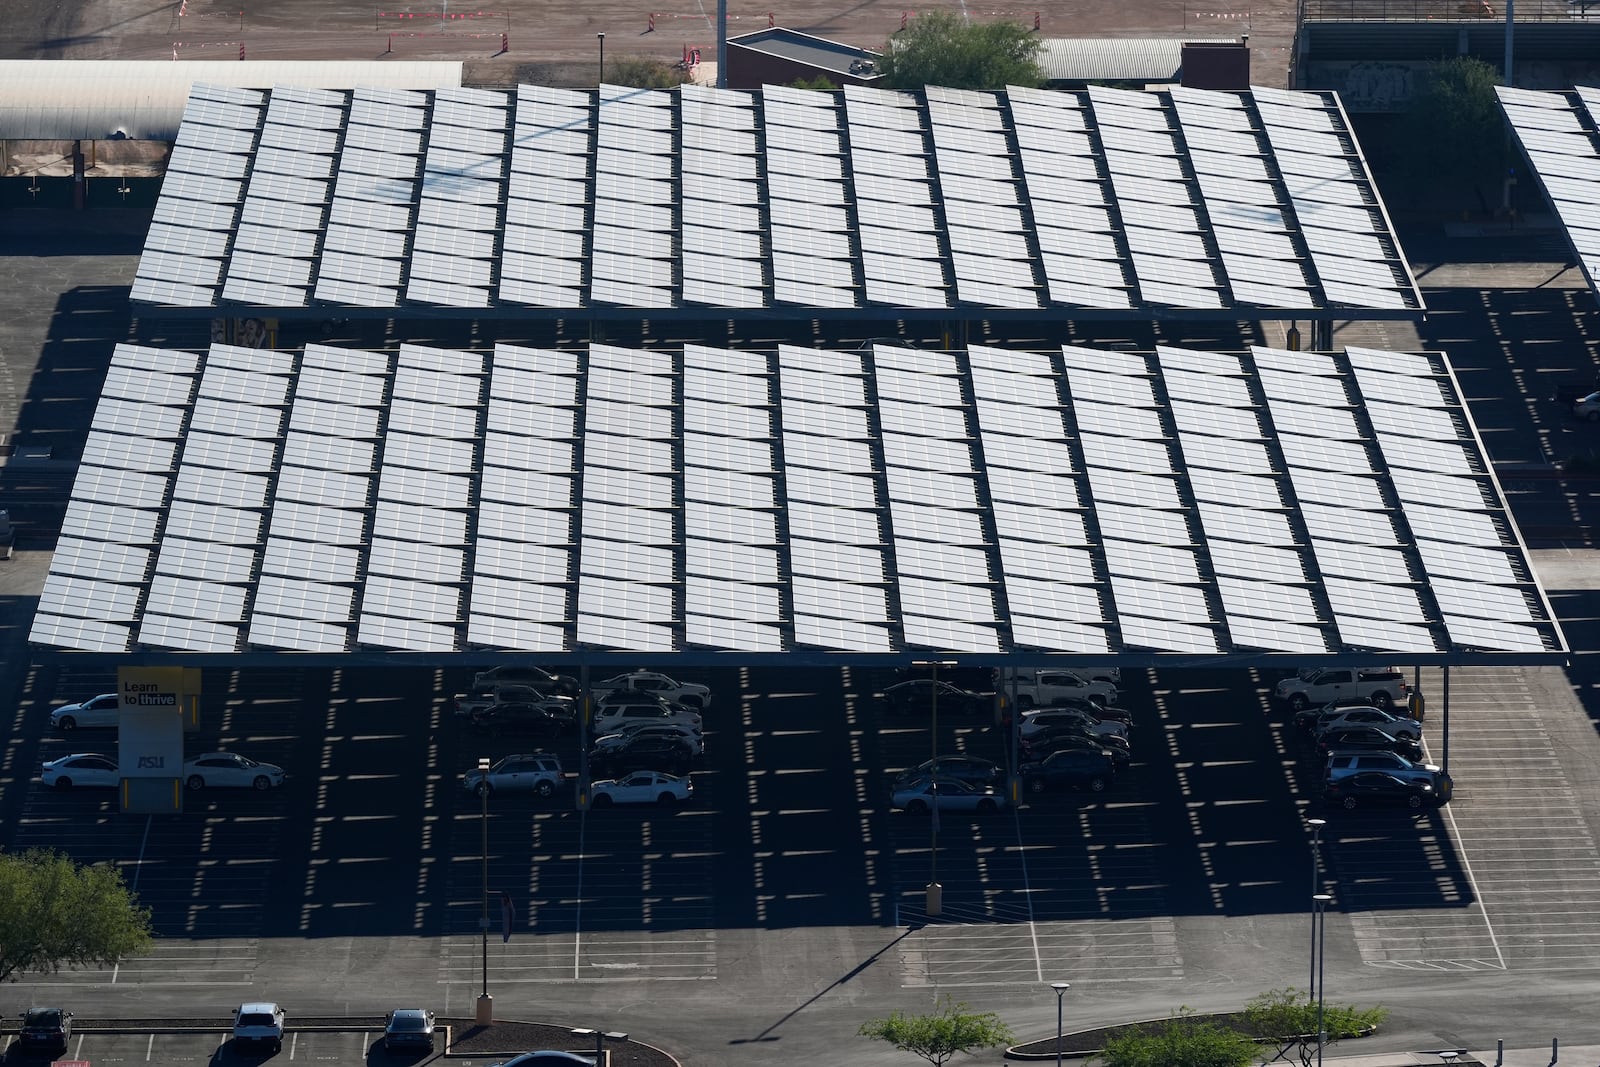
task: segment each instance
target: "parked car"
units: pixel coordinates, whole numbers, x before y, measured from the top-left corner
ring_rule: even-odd
[[[691,746],[683,738],[658,734],[633,734],[629,735],[607,735],[607,737],[620,737],[621,741],[611,742],[591,749],[590,763],[594,773],[608,778],[634,770],[657,770],[680,775],[688,771],[695,756]]]
[[[537,1050],[518,1055],[508,1060],[490,1066],[492,1067],[595,1067],[595,1057],[554,1050]]]
[[[995,812],[1006,806],[1007,799],[1004,793],[993,786],[977,785],[953,779],[934,779],[927,777],[921,777],[896,785],[891,791],[891,803],[893,808],[915,814],[927,814],[936,806],[940,812],[958,811]]]
[[[965,755],[948,755],[929,760],[902,772],[895,779],[895,785],[908,784],[920,778],[936,777],[941,784],[947,781],[960,781],[967,784],[985,787],[997,785],[1004,780],[1004,770],[993,762]]]
[[[688,777],[682,777],[651,770],[638,770],[618,779],[604,779],[593,782],[591,788],[592,806],[597,808],[620,804],[644,804],[653,803],[670,806],[688,801],[693,795],[693,785]]]
[[[52,728],[68,732],[78,728],[113,728],[118,726],[120,701],[117,693],[99,695],[81,702],[64,705],[52,711],[50,721]]]
[[[253,1002],[243,1004],[235,1010],[232,1037],[235,1044],[242,1047],[257,1045],[275,1053],[281,1050],[286,1018],[284,1009],[274,1002]]]
[[[528,685],[492,685],[460,694],[455,698],[453,712],[456,717],[469,719],[476,713],[502,703],[550,704],[553,709],[565,709],[570,716],[576,717],[576,704],[572,697],[549,692],[543,692]]]
[[[271,764],[261,763],[236,753],[214,752],[203,754],[184,762],[183,773],[187,787],[192,790],[211,787],[236,788],[251,788],[262,791],[282,785],[287,776],[282,768]]]
[[[933,709],[936,697],[938,708],[956,713],[980,713],[992,707],[994,698],[993,693],[979,693],[960,688],[941,679],[937,681],[930,678],[913,678],[887,687],[882,694],[882,700],[889,709],[895,711],[925,711]]]
[[[115,788],[120,785],[121,775],[117,760],[107,756],[93,753],[78,753],[46,762],[42,765],[41,780],[44,785],[60,789],[79,788]]]
[[[1022,762],[1040,762],[1054,752],[1070,749],[1084,750],[1108,756],[1112,760],[1113,770],[1119,773],[1131,764],[1131,749],[1124,739],[1112,737],[1099,737],[1080,732],[1077,727],[1057,727],[1020,741],[1019,750]]]
[[[476,673],[471,687],[475,690],[501,685],[524,685],[544,693],[552,693],[569,696],[577,696],[579,692],[578,680],[570,675],[555,674],[536,666],[528,665],[502,665]]]
[[[1450,796],[1449,779],[1438,765],[1415,763],[1395,753],[1375,751],[1343,752],[1337,751],[1329,754],[1325,767],[1324,781],[1331,782],[1360,772],[1380,771],[1408,781],[1431,782],[1444,800]]]
[[[914,664],[896,669],[895,675],[898,681],[915,680],[938,680],[969,691],[981,693],[995,691],[997,674],[995,669],[987,667],[941,667],[936,670],[929,664],[918,665]]]
[[[1040,793],[1048,790],[1069,789],[1085,789],[1092,792],[1102,792],[1112,783],[1116,772],[1111,757],[1101,753],[1080,749],[1064,749],[1051,754],[1041,761],[1024,763],[1018,768],[1024,786],[1029,792]]]
[[[384,1034],[384,1045],[386,1050],[395,1050],[409,1048],[420,1048],[431,1052],[434,1048],[435,1013],[425,1009],[414,1008],[393,1010],[387,1013]]]
[[[592,688],[596,694],[618,691],[656,695],[668,701],[699,710],[709,707],[711,702],[711,693],[709,687],[696,683],[679,682],[662,673],[638,670],[618,675],[594,684]]]
[[[1322,730],[1365,725],[1375,726],[1397,736],[1405,736],[1414,740],[1420,738],[1422,725],[1403,712],[1371,706],[1362,699],[1353,703],[1333,702],[1318,708],[1307,708],[1295,713],[1295,725],[1314,734]]]
[[[1062,698],[1047,707],[1027,708],[1020,708],[1023,718],[1044,711],[1074,711],[1079,712],[1098,722],[1119,722],[1131,727],[1133,719],[1132,713],[1127,709],[1111,705],[1103,705],[1079,698]],[[1011,707],[1008,702],[1001,713],[1001,727],[1009,730],[1013,720]]]
[[[1316,743],[1319,754],[1324,755],[1334,751],[1348,751],[1371,750],[1392,752],[1414,762],[1422,760],[1424,755],[1421,745],[1415,740],[1390,734],[1375,726],[1346,726],[1324,731],[1317,736]]]
[[[704,735],[692,726],[673,722],[655,722],[645,720],[621,723],[615,733],[601,735],[595,738],[591,749],[614,747],[623,743],[625,738],[642,735],[672,737],[680,739],[690,750],[692,755],[696,757],[704,755],[705,748]]]
[[[1572,406],[1572,412],[1575,417],[1590,423],[1600,422],[1600,392],[1591,392],[1573,401]]]
[[[1096,719],[1080,711],[1069,709],[1044,708],[1024,715],[1019,726],[1020,735],[1024,738],[1056,726],[1067,724],[1077,724],[1093,736],[1113,736],[1127,738],[1129,730],[1128,724],[1116,720],[1105,721]]]
[[[1325,803],[1348,810],[1364,807],[1396,804],[1416,809],[1441,803],[1443,799],[1432,781],[1403,779],[1378,770],[1353,774],[1327,783],[1324,790]]]
[[[24,1050],[65,1051],[71,1035],[73,1014],[58,1007],[33,1007],[21,1013],[17,1044]]]
[[[577,720],[575,710],[541,701],[535,704],[523,703],[511,703],[497,704],[473,713],[470,720],[474,727],[494,735],[513,734],[546,738],[556,736],[573,728]]]
[[[561,786],[563,779],[562,765],[558,756],[545,751],[507,756],[494,763],[486,773],[475,769],[468,771],[463,778],[463,788],[480,795],[508,792],[530,791],[541,797],[549,797]]]
[[[596,735],[615,733],[625,724],[630,722],[673,723],[689,727],[697,731],[702,729],[702,718],[698,713],[676,707],[654,697],[631,697],[625,702],[597,706],[594,710],[595,715],[593,729]]]
[[[1053,705],[1059,701],[1074,699],[1105,705],[1117,704],[1119,697],[1116,687],[1108,681],[1089,679],[1070,670],[1018,670],[1015,684],[1017,704],[1022,708]]]
[[[1287,704],[1294,710],[1327,703],[1342,697],[1364,697],[1381,709],[1405,703],[1410,689],[1399,669],[1390,667],[1338,667],[1316,670],[1279,681],[1274,690],[1274,699]]]

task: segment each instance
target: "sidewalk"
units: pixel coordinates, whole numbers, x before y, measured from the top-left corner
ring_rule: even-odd
[[[1325,1067],[1442,1067],[1448,1061],[1429,1050],[1408,1052],[1400,1051],[1359,1056],[1324,1057]],[[1475,1062],[1486,1067],[1495,1067],[1499,1063],[1506,1067],[1548,1067],[1553,1063],[1551,1046],[1530,1048],[1506,1049],[1501,1060],[1496,1049],[1468,1050],[1454,1062],[1465,1067]],[[1570,1064],[1592,1065],[1600,1062],[1600,1045],[1560,1046],[1559,1061]]]

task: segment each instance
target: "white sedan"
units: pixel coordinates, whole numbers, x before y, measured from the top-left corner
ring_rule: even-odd
[[[234,753],[214,752],[200,755],[184,763],[184,776],[187,787],[192,790],[210,787],[253,788],[263,791],[283,784],[287,773],[278,766],[258,762]]]
[[[45,785],[61,789],[79,787],[116,788],[120,783],[120,771],[116,760],[100,754],[78,753],[43,763],[41,779]]]
[[[51,713],[51,727],[68,732],[80,727],[89,728],[117,727],[119,723],[119,697],[115,692],[96,696],[88,700],[59,707]]]
[[[592,782],[592,807],[606,807],[615,804],[643,804],[654,803],[669,807],[687,801],[692,797],[693,787],[689,778],[648,770],[639,770],[619,779],[605,779]]]

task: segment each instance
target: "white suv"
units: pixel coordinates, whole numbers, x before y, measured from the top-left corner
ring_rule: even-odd
[[[679,724],[699,732],[702,728],[702,719],[699,714],[685,709],[678,709],[659,701],[645,699],[635,702],[599,705],[595,709],[593,731],[596,736],[618,732],[630,724],[639,722]]]
[[[281,1051],[285,1022],[285,1012],[278,1004],[269,1002],[244,1003],[235,1011],[232,1038],[238,1046],[260,1045],[275,1053]]]

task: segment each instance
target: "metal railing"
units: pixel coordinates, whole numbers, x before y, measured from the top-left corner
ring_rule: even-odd
[[[1304,21],[1425,21],[1470,22],[1504,19],[1504,0],[1303,0],[1302,17]],[[1515,0],[1514,21],[1520,23],[1592,19],[1600,23],[1600,0]]]

